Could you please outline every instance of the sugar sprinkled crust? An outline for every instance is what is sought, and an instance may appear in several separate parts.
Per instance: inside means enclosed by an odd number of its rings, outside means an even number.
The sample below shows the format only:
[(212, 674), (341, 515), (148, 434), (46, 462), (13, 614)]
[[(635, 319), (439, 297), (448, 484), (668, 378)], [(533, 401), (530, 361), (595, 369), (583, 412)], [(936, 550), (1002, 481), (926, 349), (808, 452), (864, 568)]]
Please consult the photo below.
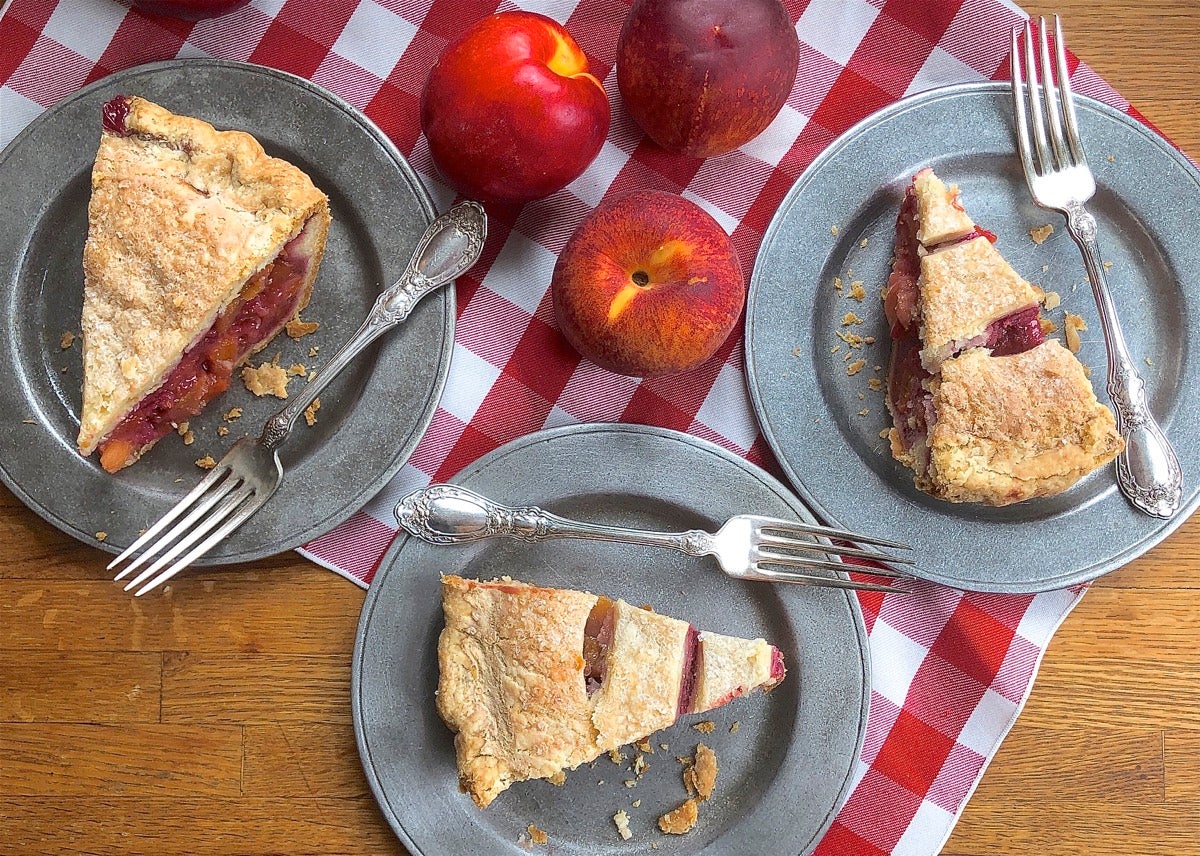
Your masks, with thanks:
[[(588, 694), (583, 648), (588, 618), (600, 598), (584, 592), (533, 586), (505, 578), (486, 582), (446, 576), (441, 579), (445, 625), (438, 642), (439, 672), (437, 711), (454, 733), (460, 785), (482, 809), (515, 781), (561, 777), (561, 773), (675, 723), (679, 713), (687, 641), (695, 636), (688, 623), (616, 600), (611, 602), (612, 638), (608, 645), (603, 680), (592, 695)], [(765, 684), (772, 686), (782, 679), (782, 662), (774, 668), (775, 650), (763, 643), (769, 653)], [(750, 677), (729, 676), (727, 683), (750, 690)]]
[(88, 237), (84, 251), (85, 288), (82, 323), (85, 380), (78, 445), (88, 455), (136, 403), (160, 385), (186, 349), (206, 333), (221, 310), (239, 294), (247, 279), (274, 259), (304, 229), (303, 250), (311, 255), (308, 277), (301, 290), (300, 307), (306, 305), (323, 250), (330, 219), (327, 199), (302, 170), (282, 160), (267, 156), (255, 138), (241, 131), (218, 131), (202, 120), (178, 115), (139, 97), (128, 97), (127, 134), (103, 133), (92, 174)]
[(959, 191), (956, 185), (946, 185), (929, 167), (919, 171), (914, 177), (913, 182), (917, 197), (919, 216), (917, 238), (921, 244), (928, 247), (948, 241), (960, 239), (973, 231), (976, 225), (959, 202)]
[(980, 236), (921, 258), (921, 274), (919, 285), (922, 350), (921, 360), (927, 371), (936, 371), (939, 364), (958, 349), (958, 344), (983, 335), (990, 323), (1040, 302), (1042, 292), (1019, 275), (1006, 261), (987, 238)]
[(1113, 460), (1123, 447), (1112, 413), (1098, 402), (1080, 363), (1054, 339), (1017, 355), (995, 357), (983, 349), (973, 349), (942, 364), (940, 378), (933, 380), (933, 401), (938, 417), (929, 437), (930, 463), (928, 475), (933, 495), (953, 501), (1001, 505), (1064, 491), (1090, 471)]

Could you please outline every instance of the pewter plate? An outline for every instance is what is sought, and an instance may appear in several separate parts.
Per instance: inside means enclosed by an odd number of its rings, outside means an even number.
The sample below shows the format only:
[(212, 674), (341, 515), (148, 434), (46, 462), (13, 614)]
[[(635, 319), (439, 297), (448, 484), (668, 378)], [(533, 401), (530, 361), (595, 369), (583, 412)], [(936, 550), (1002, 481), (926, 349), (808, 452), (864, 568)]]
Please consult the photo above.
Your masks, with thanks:
[[(177, 112), (253, 133), (269, 152), (299, 165), (330, 198), (334, 220), (306, 319), (321, 323), (318, 331), (295, 342), (282, 333), (254, 362), (280, 355), (280, 365), (322, 366), (365, 318), (377, 294), (399, 276), (434, 210), (418, 178), (384, 134), (350, 105), (305, 80), (264, 67), (219, 60), (189, 59), (143, 65), (108, 77), (73, 94), (31, 123), (0, 155), (4, 203), (0, 216), (0, 296), (6, 336), (0, 351), (0, 420), (0, 478), (33, 510), (74, 537), (107, 550), (121, 550), (203, 477), (195, 461), (207, 454), (218, 460), (241, 435), (255, 435), (283, 402), (273, 397), (255, 398), (238, 381), (191, 424), (196, 440), (191, 446), (169, 435), (134, 466), (112, 476), (75, 451), (82, 377), (80, 340), (62, 350), (63, 332), (79, 332), (83, 282), (81, 255), (86, 234), (90, 173), (99, 139), (101, 104), (117, 93), (141, 95)], [(329, 531), (376, 493), (403, 464), (431, 420), (447, 375), (453, 342), (454, 291), (445, 289), (425, 299), (402, 327), (387, 334), (328, 387), (315, 426), (299, 425), (280, 454), (287, 474), (278, 492), (255, 517), (205, 558), (205, 563), (244, 562), (301, 545)], [(244, 409), (241, 418), (227, 424), (221, 417), (235, 406)]]
[[(853, 592), (737, 581), (725, 576), (712, 560), (691, 558), (667, 550), (587, 541), (554, 541), (532, 544), (504, 538), (470, 545), (436, 546), (402, 536), (385, 555), (362, 610), (352, 669), (352, 707), (359, 750), (372, 790), (396, 834), (414, 854), (527, 854), (519, 841), (531, 822), (548, 833), (551, 851), (560, 855), (646, 853), (654, 842), (663, 854), (808, 853), (815, 847), (848, 792), (865, 732), (870, 687), (866, 632)], [(783, 651), (789, 672), (785, 681), (769, 694), (757, 693), (709, 713), (691, 716), (653, 737), (648, 771), (630, 788), (632, 748), (620, 765), (605, 756), (568, 774), (564, 787), (538, 781), (516, 783), (482, 812), (458, 789), (453, 738), (434, 710), (438, 675), (436, 645), (442, 626), (439, 573), (489, 579), (501, 575), (537, 584), (582, 589), (651, 605), (706, 630), (769, 639)], [(507, 504), (537, 504), (555, 513), (612, 524), (674, 530), (715, 527), (740, 510), (811, 521), (802, 504), (771, 476), (714, 445), (677, 432), (628, 424), (575, 426), (539, 432), (499, 448), (460, 473), (454, 481)], [(676, 756), (691, 755), (700, 740), (715, 749), (720, 769), (714, 796), (702, 805), (696, 829), (684, 836), (665, 836), (655, 827), (657, 817), (686, 799)], [(622, 842), (611, 816), (623, 808), (629, 816), (632, 838)], [(706, 719), (716, 723), (711, 734), (700, 734), (690, 726)]]
[[(869, 387), (868, 378), (886, 383), (889, 341), (880, 295), (890, 270), (896, 213), (910, 177), (924, 165), (961, 187), (963, 202), (976, 221), (998, 235), (997, 247), (1025, 277), (1062, 296), (1062, 306), (1048, 314), (1061, 331), (1064, 311), (1080, 315), (1088, 322), (1079, 357), (1092, 368), (1092, 382), (1105, 405), (1105, 351), (1098, 316), (1080, 256), (1060, 217), (1032, 205), (1016, 156), (1008, 84), (971, 84), (930, 91), (896, 103), (850, 129), (821, 154), (790, 190), (767, 231), (752, 278), (746, 322), (747, 370), (752, 399), (766, 437), (798, 492), (824, 521), (913, 545), (918, 576), (964, 589), (1006, 592), (1050, 590), (1096, 578), (1144, 553), (1178, 527), (1200, 502), (1200, 421), (1186, 418), (1187, 402), (1199, 387), (1200, 239), (1195, 220), (1200, 201), (1200, 174), (1166, 141), (1122, 113), (1091, 99), (1079, 99), (1081, 133), (1100, 188), (1089, 208), (1096, 216), (1116, 307), (1155, 414), (1176, 447), (1185, 477), (1182, 509), (1166, 522), (1138, 513), (1119, 493), (1112, 468), (1101, 468), (1063, 494), (999, 509), (941, 502), (914, 489), (910, 472), (894, 461), (880, 432), (890, 425), (882, 392)], [(876, 342), (853, 351), (835, 333), (849, 330)], [(1034, 244), (1029, 230), (1050, 222), (1055, 231), (1042, 245)], [(861, 281), (867, 295), (859, 302), (848, 296), (853, 281)], [(852, 376), (847, 366), (863, 358), (863, 369)], [(844, 327), (847, 312), (864, 320)]]

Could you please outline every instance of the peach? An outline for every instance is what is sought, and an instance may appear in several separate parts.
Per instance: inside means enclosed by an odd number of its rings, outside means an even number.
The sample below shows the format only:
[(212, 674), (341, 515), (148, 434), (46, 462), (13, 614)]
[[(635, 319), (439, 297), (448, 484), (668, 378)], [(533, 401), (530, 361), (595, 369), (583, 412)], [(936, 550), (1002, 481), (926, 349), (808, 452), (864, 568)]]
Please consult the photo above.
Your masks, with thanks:
[(634, 0), (620, 35), (617, 50), (617, 84), (629, 114), (654, 142), (667, 150), (702, 158), (727, 153), (756, 137), (773, 121), (791, 91), (798, 68), (799, 44), (792, 22), (779, 0)]
[(578, 352), (603, 368), (623, 374), (642, 377), (679, 373), (694, 369), (712, 357), (728, 337), (740, 317), (746, 293), (743, 271), (731, 240), (718, 223), (698, 205), (678, 195), (660, 191), (637, 190), (607, 198), (576, 228), (557, 260), (550, 285), (558, 327)]
[(598, 80), (588, 72), (588, 59), (568, 32), (553, 19), (535, 13), (512, 11), (497, 13), (480, 20), (446, 48), (428, 75), (421, 98), (421, 122), (435, 165), (449, 183), (466, 196), (485, 202), (521, 203), (553, 194), (580, 175), (598, 154), (609, 128), (610, 110), (607, 96)]

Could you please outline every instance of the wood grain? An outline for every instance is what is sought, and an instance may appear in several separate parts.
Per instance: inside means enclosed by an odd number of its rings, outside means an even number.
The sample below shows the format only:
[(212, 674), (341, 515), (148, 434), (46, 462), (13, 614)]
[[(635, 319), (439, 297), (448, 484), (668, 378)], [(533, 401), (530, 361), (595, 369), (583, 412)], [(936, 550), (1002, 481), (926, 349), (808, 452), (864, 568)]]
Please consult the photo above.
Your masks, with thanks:
[[(227, 569), (196, 569), (154, 595), (133, 602), (103, 571), (110, 556), (77, 543), (48, 525), (0, 487), (0, 854), (404, 854), (370, 795), (355, 748), (348, 698), (350, 657), (363, 591), (292, 554)], [(1051, 643), (1027, 706), (988, 769), (943, 851), (946, 856), (1200, 854), (1200, 523), (1195, 518), (1145, 556), (1096, 582)], [(1070, 46), (1185, 150), (1200, 156), (1200, 5), (1193, 0), (1064, 0), (1025, 4), (1032, 13), (1063, 12)]]

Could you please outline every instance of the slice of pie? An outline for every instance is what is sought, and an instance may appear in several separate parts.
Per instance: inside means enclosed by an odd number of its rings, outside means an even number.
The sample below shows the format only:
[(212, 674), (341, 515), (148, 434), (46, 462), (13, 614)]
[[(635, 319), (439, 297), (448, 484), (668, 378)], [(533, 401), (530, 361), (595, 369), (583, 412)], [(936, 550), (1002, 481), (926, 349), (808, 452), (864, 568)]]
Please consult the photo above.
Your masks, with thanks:
[(1093, 470), (1113, 460), (1124, 447), (1111, 412), (1097, 401), (1086, 371), (1073, 353), (1045, 337), (1040, 310), (1043, 292), (1015, 272), (994, 247), (995, 236), (977, 226), (962, 207), (957, 187), (945, 185), (929, 168), (914, 176), (898, 215), (893, 266), (883, 299), (893, 341), (887, 400), (894, 424), (888, 435), (894, 458), (914, 470), (917, 488), (952, 502), (977, 502), (997, 506), (1062, 492)]
[(112, 473), (132, 463), (162, 437), (201, 412), (205, 404), (227, 388), (235, 366), (266, 345), (307, 304), (320, 263), (331, 218), (327, 198), (299, 168), (267, 154), (253, 137), (241, 131), (219, 131), (201, 120), (175, 114), (142, 98), (118, 96), (104, 106), (102, 135), (92, 175), (88, 237), (84, 248), (83, 393), (78, 446), (84, 456), (99, 448), (103, 467)]
[(514, 782), (542, 778), (561, 781), (565, 771), (673, 724), (680, 716), (717, 707), (756, 688), (771, 689), (785, 677), (782, 653), (761, 639), (749, 640), (698, 631), (691, 624), (625, 602), (579, 591), (538, 587), (505, 578), (488, 582), (442, 577), (445, 626), (438, 643), (440, 677), (436, 703), (440, 715), (454, 734), (460, 785), (482, 809)]

